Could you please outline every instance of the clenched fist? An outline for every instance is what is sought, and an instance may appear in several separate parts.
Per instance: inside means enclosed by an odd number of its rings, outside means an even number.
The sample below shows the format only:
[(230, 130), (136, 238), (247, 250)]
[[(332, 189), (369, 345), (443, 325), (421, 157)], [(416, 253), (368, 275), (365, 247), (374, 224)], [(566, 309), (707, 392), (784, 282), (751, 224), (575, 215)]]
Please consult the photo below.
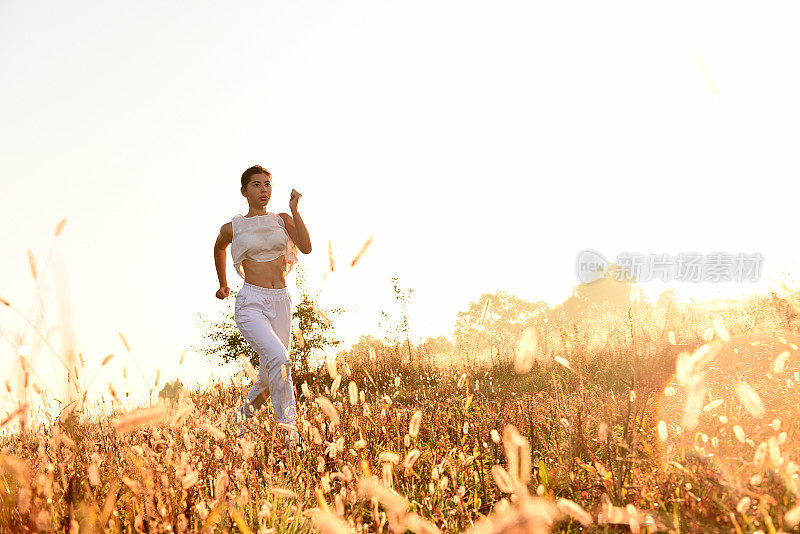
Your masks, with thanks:
[(218, 299), (223, 299), (229, 296), (230, 292), (230, 288), (227, 286), (223, 286), (215, 294)]
[(290, 210), (295, 210), (297, 209), (297, 205), (299, 200), (302, 195), (294, 189), (292, 189), (289, 204)]

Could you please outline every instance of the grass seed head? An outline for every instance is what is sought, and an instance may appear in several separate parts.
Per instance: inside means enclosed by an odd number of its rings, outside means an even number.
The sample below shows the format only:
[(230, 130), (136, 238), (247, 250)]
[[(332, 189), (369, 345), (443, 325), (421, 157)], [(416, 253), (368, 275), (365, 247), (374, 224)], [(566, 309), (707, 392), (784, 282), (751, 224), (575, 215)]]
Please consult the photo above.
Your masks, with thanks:
[(557, 507), (579, 522), (584, 526), (589, 526), (594, 522), (591, 514), (578, 504), (568, 499), (563, 498), (559, 498), (556, 502)]
[(332, 242), (333, 241), (329, 240), (328, 245), (329, 268), (331, 272), (334, 272), (335, 268), (335, 263), (334, 259)]
[(316, 401), (322, 410), (329, 419), (333, 425), (338, 426), (340, 422), (340, 418), (338, 413), (336, 409), (333, 405), (331, 401), (324, 397), (317, 397)]
[(415, 448), (409, 451), (406, 455), (404, 461), (404, 467), (407, 469), (411, 469), (416, 461), (417, 461), (421, 454), (419, 450)]
[(744, 408), (753, 416), (757, 418), (761, 417), (764, 413), (764, 408), (762, 400), (756, 391), (750, 386), (744, 383), (739, 383), (735, 385), (735, 390)]
[(790, 353), (789, 351), (782, 351), (776, 358), (773, 364), (773, 372), (776, 376), (782, 374), (785, 369)]
[(331, 379), (335, 379), (338, 374), (339, 374), (337, 370), (335, 357), (327, 354), (326, 358), (326, 362), (329, 374)]
[(293, 331), (296, 339), (298, 343), (298, 347), (302, 350), (305, 346), (305, 342), (304, 337), (302, 331), (299, 327), (297, 327), (293, 329)]
[(323, 510), (315, 510), (311, 517), (318, 531), (324, 534), (351, 534), (353, 531), (348, 522), (329, 510)]
[(665, 421), (662, 420), (658, 422), (657, 429), (659, 438), (662, 442), (666, 442), (668, 438), (668, 433), (667, 426)]
[(359, 399), (358, 394), (358, 389), (357, 385), (354, 381), (350, 381), (348, 388), (349, 397), (349, 401), (352, 406), (355, 406), (358, 402)]
[(423, 415), (421, 411), (417, 410), (413, 414), (409, 423), (409, 428), (408, 433), (413, 439), (418, 435), (421, 425)]
[(123, 434), (130, 432), (142, 426), (150, 424), (156, 424), (164, 420), (168, 417), (168, 410), (162, 405), (151, 408), (145, 408), (136, 410), (120, 418), (114, 425), (117, 432)]
[(518, 348), (514, 362), (514, 368), (519, 373), (526, 373), (530, 371), (537, 356), (538, 352), (538, 335), (535, 328), (529, 327), (524, 330), (520, 337)]
[(32, 276), (34, 280), (37, 279), (37, 271), (34, 256), (31, 250), (27, 250), (27, 255)]
[(371, 234), (365, 242), (360, 250), (356, 255), (351, 262), (351, 268), (355, 266), (366, 252), (372, 242), (374, 238), (374, 234)]
[(225, 434), (214, 426), (210, 424), (206, 423), (201, 423), (200, 428), (204, 430), (214, 438), (218, 441), (223, 441), (225, 438)]
[(126, 338), (122, 332), (118, 332), (118, 334), (122, 342), (126, 349), (129, 353), (132, 352), (131, 348)]
[(792, 529), (796, 527), (800, 522), (800, 504), (795, 505), (795, 506), (785, 513), (784, 518), (784, 523), (788, 529)]

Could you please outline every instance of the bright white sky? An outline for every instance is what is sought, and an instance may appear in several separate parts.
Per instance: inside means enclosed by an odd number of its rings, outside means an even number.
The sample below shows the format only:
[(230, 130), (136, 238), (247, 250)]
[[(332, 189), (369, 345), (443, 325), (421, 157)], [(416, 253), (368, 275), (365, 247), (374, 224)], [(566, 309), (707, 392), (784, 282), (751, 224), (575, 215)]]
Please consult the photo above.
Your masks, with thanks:
[[(31, 249), (41, 270), (59, 220), (69, 219), (42, 284), (47, 298), (68, 290), (70, 319), (91, 375), (106, 354), (117, 355), (95, 382), (100, 392), (127, 366), (132, 389), (143, 382), (116, 333), (125, 333), (148, 380), (176, 377), (181, 351), (200, 341), (197, 312), (213, 317), (224, 305), (213, 296), (218, 287), (211, 249), (220, 226), (247, 208), (238, 186), (243, 169), (259, 163), (272, 171), (275, 186), (269, 211), (287, 211), (290, 189), (301, 191), (300, 209), (315, 250), (300, 260), (315, 286), (327, 267), (327, 242), (332, 239), (339, 267), (323, 288), (323, 304), (353, 309), (336, 323), (348, 343), (363, 333), (376, 334), (380, 310), (392, 306), (391, 275), (415, 290), (412, 326), (415, 337), (450, 333), (457, 312), (482, 293), (506, 290), (528, 300), (564, 301), (577, 281), (573, 262), (579, 250), (592, 247), (612, 258), (620, 252), (762, 252), (765, 272), (776, 276), (796, 266), (795, 230), (800, 150), (798, 3), (620, 3), (417, 1), (174, 3), (147, 1), (123, 4), (94, 1), (35, 3), (5, 0), (0, 5), (0, 157), (2, 245), (0, 295), (26, 314), (36, 294), (25, 252)], [(181, 371), (183, 381), (205, 380), (215, 368), (192, 353)], [(30, 356), (43, 378), (57, 382), (48, 352), (38, 347)], [(8, 309), (0, 310), (0, 327), (16, 342), (24, 327)], [(345, 266), (372, 232), (374, 245), (352, 272)], [(11, 373), (15, 347), (0, 339), (1, 365)], [(49, 325), (60, 325), (58, 307), (50, 302), (45, 311)], [(228, 259), (228, 280), (234, 290), (242, 284)], [(678, 294), (700, 295), (700, 287), (678, 284)]]

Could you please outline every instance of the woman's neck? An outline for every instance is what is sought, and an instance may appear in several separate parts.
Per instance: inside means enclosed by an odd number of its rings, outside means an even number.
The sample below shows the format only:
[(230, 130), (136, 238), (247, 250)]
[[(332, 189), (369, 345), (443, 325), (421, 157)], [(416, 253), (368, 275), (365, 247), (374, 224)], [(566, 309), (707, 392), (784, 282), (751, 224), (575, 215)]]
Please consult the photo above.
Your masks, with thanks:
[(259, 209), (255, 209), (251, 208), (250, 209), (245, 217), (259, 216), (263, 216), (268, 214), (266, 208)]

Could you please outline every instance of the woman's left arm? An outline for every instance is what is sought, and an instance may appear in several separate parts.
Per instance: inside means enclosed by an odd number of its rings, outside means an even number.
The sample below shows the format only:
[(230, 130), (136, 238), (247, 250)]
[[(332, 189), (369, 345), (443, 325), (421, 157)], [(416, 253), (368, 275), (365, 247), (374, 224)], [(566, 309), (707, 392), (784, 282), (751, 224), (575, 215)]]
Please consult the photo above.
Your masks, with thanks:
[(302, 253), (307, 254), (311, 253), (312, 248), (309, 234), (302, 218), (299, 213), (297, 205), (299, 200), (302, 195), (293, 189), (291, 193), (289, 204), (292, 215), (290, 216), (284, 213), (280, 214), (284, 220), (287, 232), (298, 248)]

